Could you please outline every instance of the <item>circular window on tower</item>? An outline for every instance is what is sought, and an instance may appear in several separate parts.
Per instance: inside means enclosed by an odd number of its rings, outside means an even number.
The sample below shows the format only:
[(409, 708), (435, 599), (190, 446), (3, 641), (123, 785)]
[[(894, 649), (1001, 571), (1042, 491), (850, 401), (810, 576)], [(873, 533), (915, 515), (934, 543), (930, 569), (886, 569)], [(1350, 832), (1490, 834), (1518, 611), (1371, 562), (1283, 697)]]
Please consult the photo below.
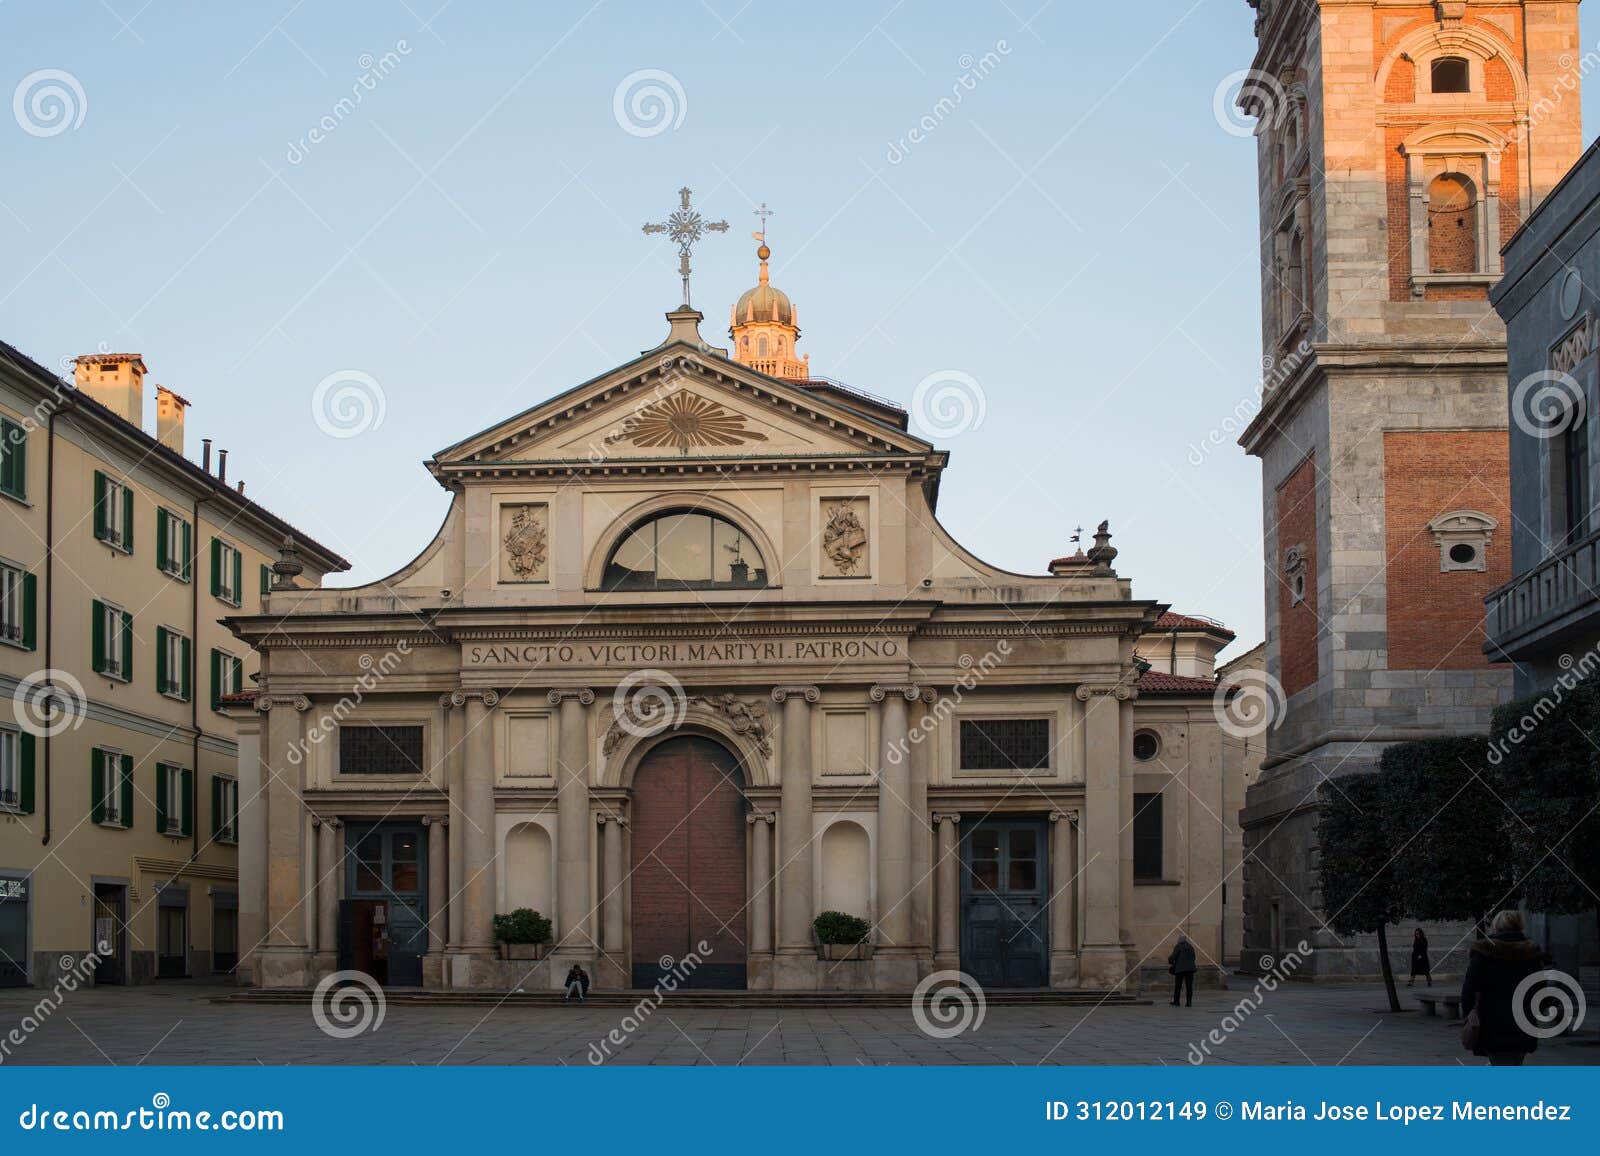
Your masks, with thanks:
[(1136, 731), (1133, 740), (1133, 751), (1135, 759), (1142, 762), (1149, 761), (1157, 757), (1161, 748), (1160, 738), (1156, 732), (1147, 729)]
[(1451, 562), (1461, 566), (1468, 566), (1476, 561), (1478, 552), (1475, 546), (1465, 543), (1457, 543), (1449, 548), (1449, 558)]

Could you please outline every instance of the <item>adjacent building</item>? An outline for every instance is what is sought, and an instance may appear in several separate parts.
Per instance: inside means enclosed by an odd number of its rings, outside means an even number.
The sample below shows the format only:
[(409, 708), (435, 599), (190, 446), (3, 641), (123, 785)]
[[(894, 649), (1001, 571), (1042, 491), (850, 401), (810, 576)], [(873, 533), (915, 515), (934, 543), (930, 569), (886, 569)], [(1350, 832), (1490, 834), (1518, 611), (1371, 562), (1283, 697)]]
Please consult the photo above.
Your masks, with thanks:
[(1501, 271), (1500, 247), (1557, 183), (1582, 150), (1577, 86), (1582, 69), (1577, 0), (1435, 3), (1254, 0), (1258, 46), (1244, 98), (1257, 114), (1264, 384), (1261, 409), (1240, 440), (1262, 462), (1267, 664), (1277, 699), (1260, 776), (1249, 788), (1244, 815), (1247, 958), (1269, 957), (1305, 938), (1318, 947), (1307, 974), (1374, 974), (1374, 944), (1341, 940), (1324, 931), (1316, 885), (1316, 796), (1329, 777), (1373, 768), (1384, 745), (1404, 740), (1487, 729), (1492, 708), (1512, 693), (1511, 667), (1484, 653), (1483, 598), (1511, 577), (1515, 535), (1506, 429), (1504, 330), (1486, 296)]
[(160, 978), (227, 975), (241, 953), (237, 867), (240, 805), (235, 725), (225, 712), (224, 698), (250, 684), (257, 660), (219, 621), (228, 614), (258, 610), (284, 538), (295, 537), (310, 580), (348, 565), (243, 495), (244, 485), (227, 483), (225, 451), (212, 468), (209, 441), (200, 466), (185, 457), (185, 400), (169, 389), (155, 388), (155, 436), (143, 431), (147, 368), (138, 354), (100, 354), (76, 358), (70, 385), (8, 345), (0, 344), (0, 686), (8, 705), (0, 716), (0, 985), (47, 985), (88, 960), (96, 984), (133, 984)]
[[(792, 302), (770, 282), (764, 244), (758, 284), (732, 310), (731, 355), (701, 336), (702, 314), (685, 305), (669, 314), (667, 338), (641, 355), (440, 450), (426, 466), (453, 498), (438, 535), (400, 572), (353, 590), (311, 589), (287, 557), (264, 604), (228, 616), (237, 637), (262, 655), (259, 693), (232, 700), (244, 728), (242, 776), (262, 789), (245, 808), (244, 876), (265, 930), (253, 972), (263, 986), (306, 987), (338, 968), (358, 968), (390, 984), (489, 989), (553, 986), (578, 961), (604, 986), (648, 988), (671, 971), (690, 984), (725, 988), (906, 990), (933, 971), (960, 967), (984, 986), (1126, 989), (1163, 965), (1177, 931), (1185, 930), (1212, 968), (1230, 951), (1223, 885), (1237, 856), (1209, 666), (1229, 632), (1134, 595), (1103, 523), (1092, 546), (1031, 575), (1001, 571), (960, 547), (934, 517), (947, 454), (912, 432), (903, 408), (809, 373)], [(523, 906), (553, 919), (553, 947), (542, 960), (501, 959), (492, 919)], [(831, 910), (869, 921), (865, 945), (819, 944), (813, 920)]]

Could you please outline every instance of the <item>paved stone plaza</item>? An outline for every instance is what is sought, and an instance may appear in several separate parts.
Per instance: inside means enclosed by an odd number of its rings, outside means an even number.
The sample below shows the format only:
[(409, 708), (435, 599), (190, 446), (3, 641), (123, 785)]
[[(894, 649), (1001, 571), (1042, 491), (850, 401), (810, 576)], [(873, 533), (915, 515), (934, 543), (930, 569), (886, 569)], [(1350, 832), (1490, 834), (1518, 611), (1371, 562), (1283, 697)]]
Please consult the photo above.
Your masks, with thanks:
[[(620, 1026), (623, 1012), (596, 1008), (390, 1007), (379, 1030), (350, 1039), (331, 1038), (317, 1027), (308, 1006), (225, 1006), (210, 1001), (227, 989), (188, 983), (121, 990), (76, 992), (4, 1060), (10, 1064), (589, 1064), (592, 1046)], [(918, 1029), (909, 1009), (772, 1010), (673, 1009), (669, 999), (609, 1061), (630, 1064), (1185, 1064), (1192, 1043), (1202, 1041), (1245, 992), (1200, 992), (1194, 1009), (1176, 1009), (1165, 1002), (1118, 1008), (990, 1008), (981, 1028), (944, 1041)], [(1377, 1015), (1382, 990), (1322, 986), (1278, 991), (1218, 1048), (1209, 1062), (1228, 1064), (1480, 1064), (1460, 1051), (1453, 1025), (1417, 1014)], [(1600, 1064), (1600, 1045), (1564, 1041), (1543, 1045), (1530, 1063)], [(40, 992), (0, 991), (0, 1040), (30, 1012)], [(1598, 1015), (1591, 1011), (1584, 1039), (1594, 1041)]]

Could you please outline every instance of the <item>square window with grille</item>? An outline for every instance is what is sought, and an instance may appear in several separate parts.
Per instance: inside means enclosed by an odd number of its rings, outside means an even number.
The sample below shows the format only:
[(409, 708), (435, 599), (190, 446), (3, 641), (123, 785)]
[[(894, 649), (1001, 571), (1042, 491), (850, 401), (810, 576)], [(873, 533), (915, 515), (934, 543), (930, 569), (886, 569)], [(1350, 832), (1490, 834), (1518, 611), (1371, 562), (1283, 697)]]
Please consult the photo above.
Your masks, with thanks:
[(1050, 720), (1046, 718), (1019, 718), (1013, 719), (965, 720), (960, 723), (960, 768), (964, 770), (1027, 770), (1048, 769), (1050, 761)]
[(419, 775), (423, 773), (422, 759), (423, 727), (400, 725), (342, 725), (339, 732), (339, 773), (345, 775), (373, 774), (390, 775)]

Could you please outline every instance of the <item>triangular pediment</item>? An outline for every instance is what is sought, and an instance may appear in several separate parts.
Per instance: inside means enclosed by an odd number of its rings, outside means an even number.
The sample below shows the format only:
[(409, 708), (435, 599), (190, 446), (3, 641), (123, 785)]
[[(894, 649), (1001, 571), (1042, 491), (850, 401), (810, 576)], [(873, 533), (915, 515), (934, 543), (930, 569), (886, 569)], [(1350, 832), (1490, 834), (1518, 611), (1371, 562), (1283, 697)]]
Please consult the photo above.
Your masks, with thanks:
[(875, 422), (832, 399), (799, 385), (766, 376), (719, 355), (678, 342), (645, 355), (439, 452), (436, 465), (485, 466), (525, 463), (774, 458), (930, 453), (932, 445), (889, 424)]

